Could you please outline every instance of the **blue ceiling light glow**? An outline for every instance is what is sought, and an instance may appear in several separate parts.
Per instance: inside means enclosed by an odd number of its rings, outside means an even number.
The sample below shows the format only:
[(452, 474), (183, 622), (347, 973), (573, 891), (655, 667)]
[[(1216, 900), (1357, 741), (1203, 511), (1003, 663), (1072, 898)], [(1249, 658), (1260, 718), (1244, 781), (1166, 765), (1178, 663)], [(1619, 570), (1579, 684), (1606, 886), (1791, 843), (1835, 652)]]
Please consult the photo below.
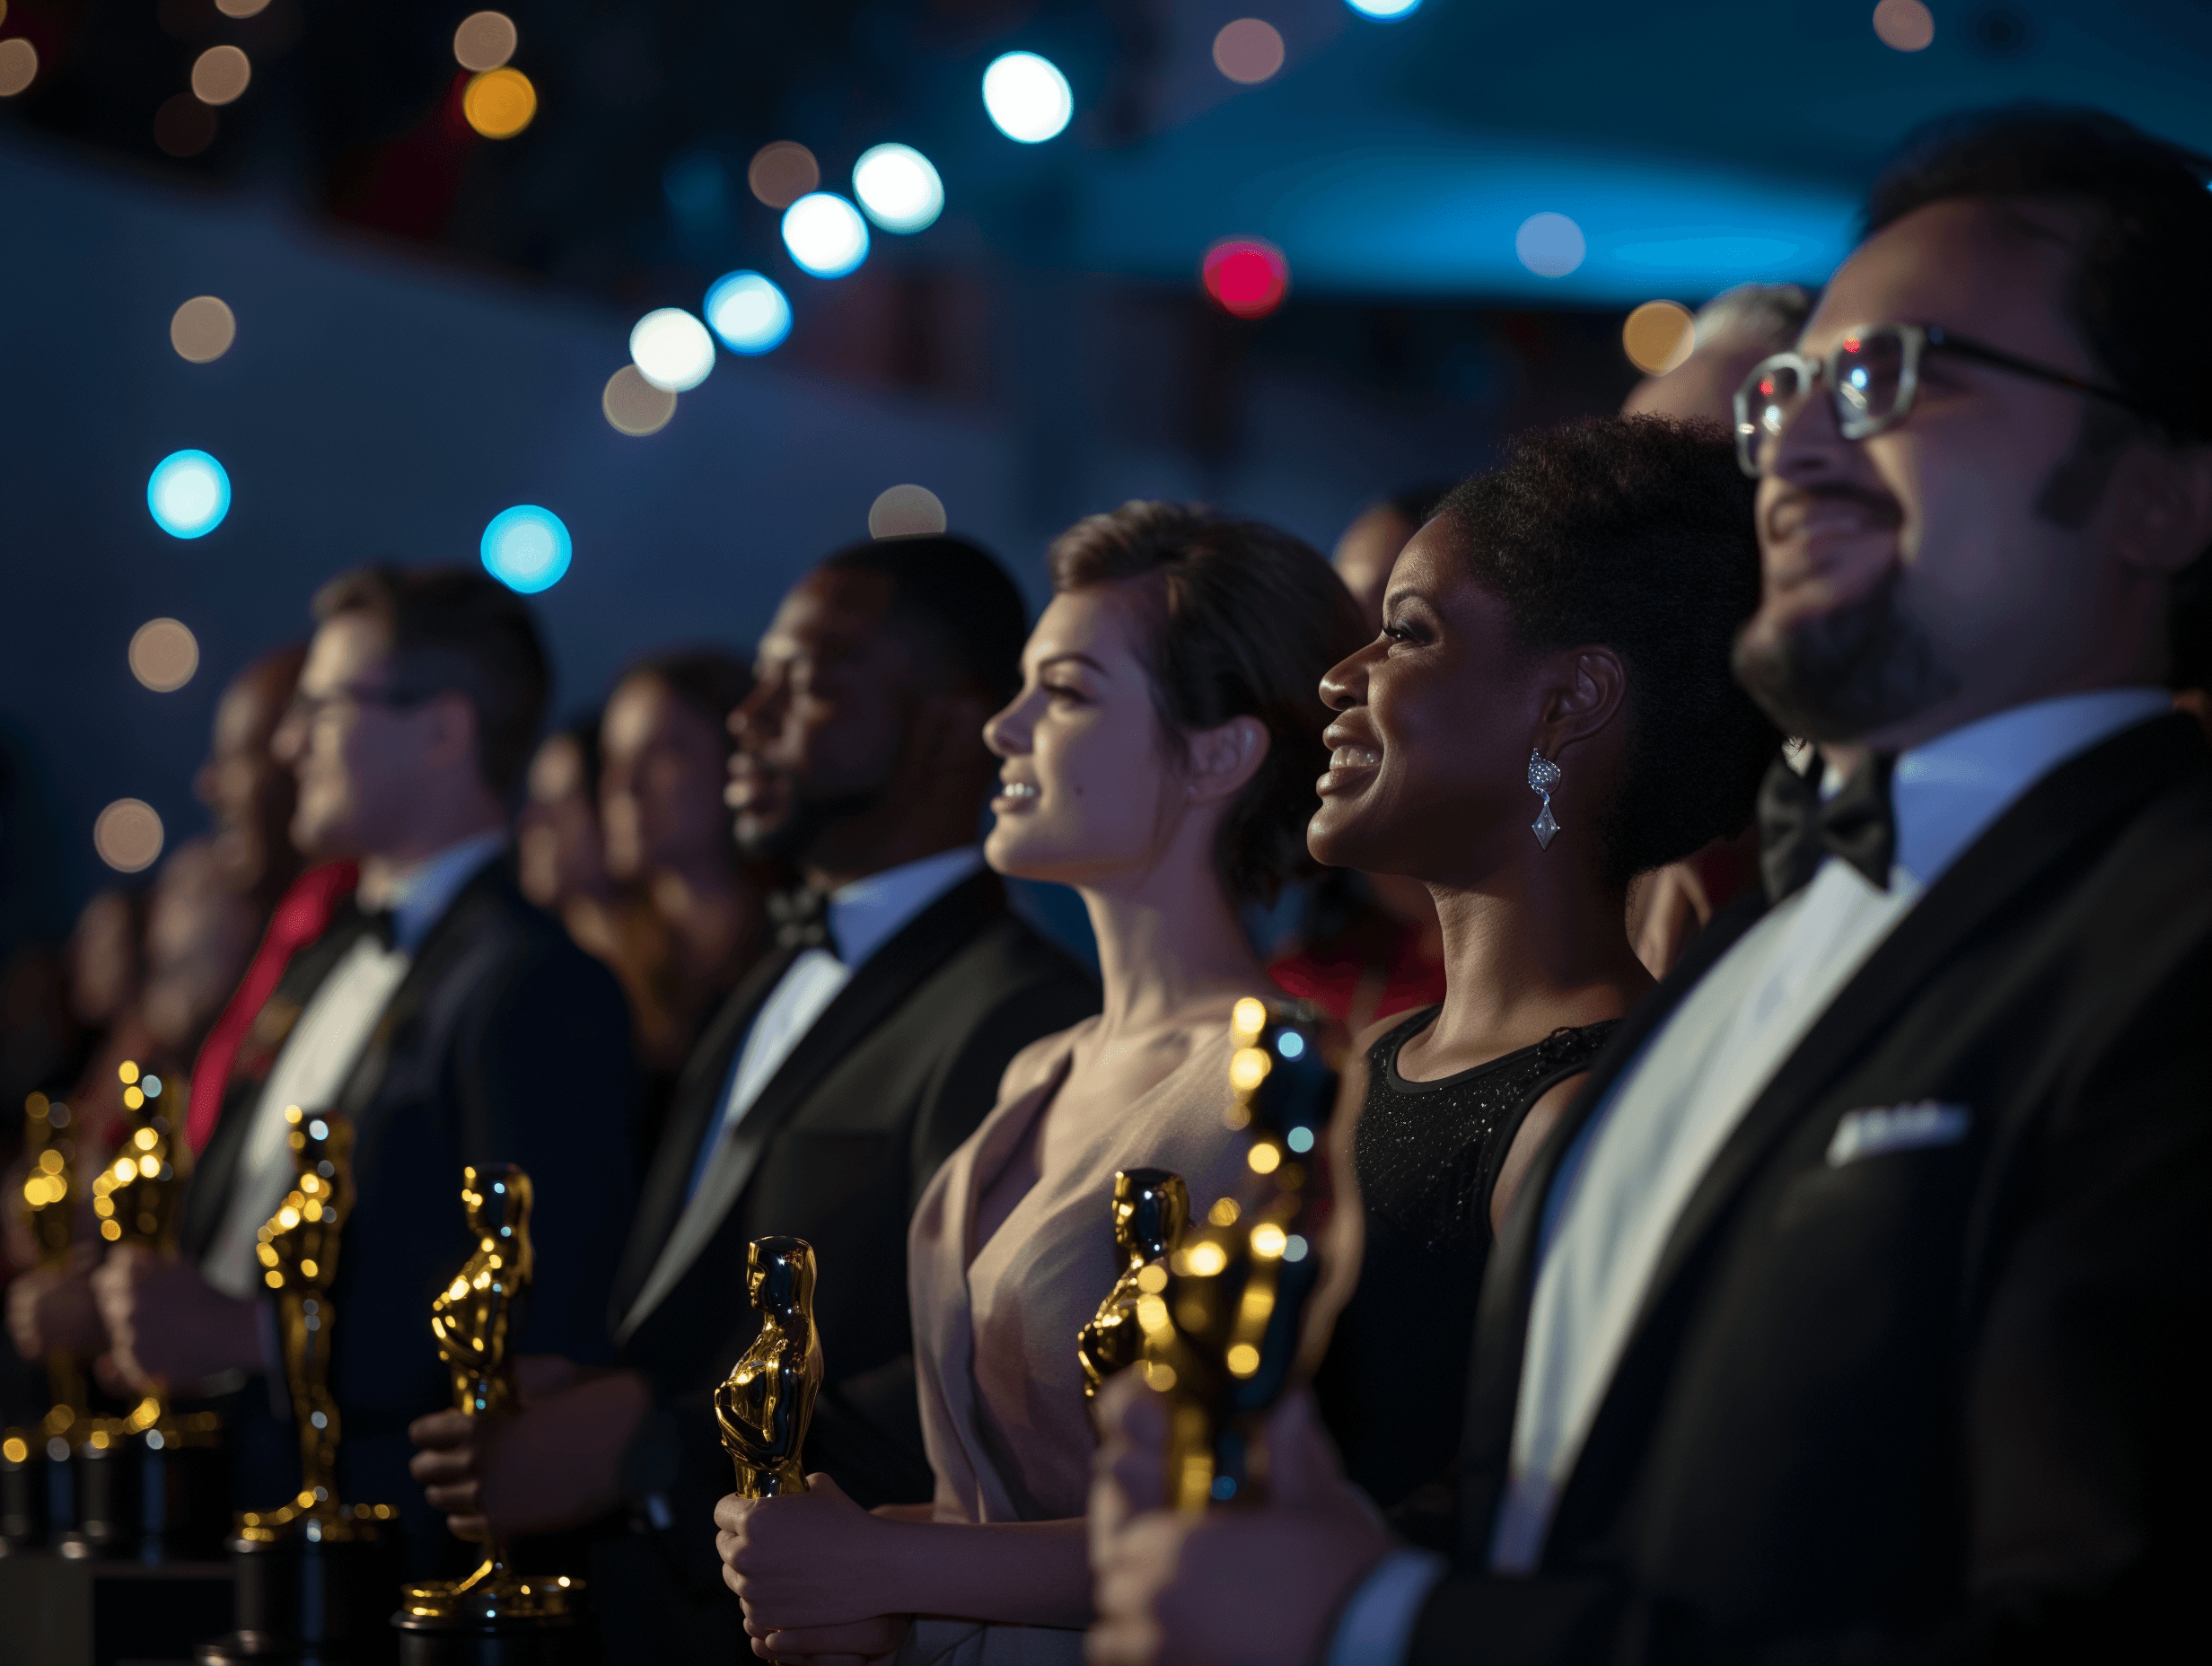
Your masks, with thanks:
[(570, 534), (562, 521), (549, 509), (522, 504), (503, 511), (487, 524), (479, 545), (483, 565), (491, 574), (519, 593), (536, 593), (549, 589), (570, 567), (573, 548)]
[(882, 144), (868, 149), (858, 159), (852, 173), (855, 195), (867, 216), (883, 230), (908, 235), (924, 230), (937, 219), (944, 205), (942, 180), (933, 164), (917, 151), (900, 144)]
[(865, 261), (870, 247), (866, 223), (853, 204), (835, 193), (815, 192), (802, 197), (787, 208), (782, 219), (782, 236), (794, 262), (812, 276), (830, 280), (847, 275)]
[(781, 344), (790, 333), (794, 318), (788, 300), (779, 287), (760, 273), (740, 269), (717, 279), (707, 294), (704, 313), (707, 322), (730, 351), (747, 355), (765, 354)]
[(1048, 59), (1031, 52), (1011, 52), (996, 58), (986, 69), (981, 92), (990, 120), (1008, 137), (1023, 144), (1039, 144), (1050, 139), (1065, 129), (1073, 115), (1073, 92), (1064, 74)]
[(1351, 10), (1374, 21), (1391, 22), (1411, 15), (1420, 5), (1422, 0), (1346, 0)]
[(232, 486), (226, 472), (218, 460), (205, 451), (188, 449), (171, 453), (154, 469), (147, 485), (147, 503), (154, 520), (163, 531), (180, 539), (196, 539), (214, 530), (226, 517), (232, 500)]

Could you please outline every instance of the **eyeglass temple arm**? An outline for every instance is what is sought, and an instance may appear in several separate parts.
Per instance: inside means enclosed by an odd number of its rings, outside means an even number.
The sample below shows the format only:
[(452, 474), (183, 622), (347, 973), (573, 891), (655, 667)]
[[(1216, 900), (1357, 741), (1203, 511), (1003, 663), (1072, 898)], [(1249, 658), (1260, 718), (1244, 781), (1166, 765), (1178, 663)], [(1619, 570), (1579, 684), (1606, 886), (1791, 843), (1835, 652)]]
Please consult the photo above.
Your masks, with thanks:
[(2155, 419), (2137, 400), (2111, 387), (2038, 364), (1933, 326), (1926, 327), (1926, 338), (1930, 345), (2021, 374), (2109, 400), (2148, 419)]

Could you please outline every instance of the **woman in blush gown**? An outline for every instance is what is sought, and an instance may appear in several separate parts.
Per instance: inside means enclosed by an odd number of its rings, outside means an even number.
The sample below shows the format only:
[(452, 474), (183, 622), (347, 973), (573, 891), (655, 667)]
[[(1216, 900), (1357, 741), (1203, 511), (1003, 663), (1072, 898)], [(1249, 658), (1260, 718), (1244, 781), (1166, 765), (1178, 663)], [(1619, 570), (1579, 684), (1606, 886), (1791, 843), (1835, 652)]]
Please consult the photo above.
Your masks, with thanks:
[(1303, 833), (1321, 764), (1320, 676), (1367, 636), (1349, 595), (1320, 556), (1285, 533), (1176, 504), (1136, 503), (1078, 523), (1052, 546), (1054, 595), (1025, 647), (1023, 690), (985, 732), (1004, 763), (987, 857), (1002, 872), (1073, 885), (1084, 899), (1100, 948), (1102, 1014), (1028, 1048), (1008, 1066), (997, 1105), (926, 1188), (910, 1229), (910, 1288), (923, 1425), (937, 1485), (932, 1507), (865, 1513), (820, 1477), (809, 1493), (760, 1502), (725, 1498), (716, 1512), (726, 1579), (743, 1600), (758, 1651), (779, 1658), (835, 1654), (968, 1663), (1078, 1662), (1092, 1606), (1084, 1517), (1094, 1442), (1075, 1337), (1118, 1276), (1110, 1212), (1116, 1171), (1146, 1166), (1182, 1174), (1196, 1209), (1238, 1186), (1245, 1141), (1225, 1127), (1232, 1007), (1271, 987), (1238, 920), (1242, 903), (1267, 899), (1306, 861)]

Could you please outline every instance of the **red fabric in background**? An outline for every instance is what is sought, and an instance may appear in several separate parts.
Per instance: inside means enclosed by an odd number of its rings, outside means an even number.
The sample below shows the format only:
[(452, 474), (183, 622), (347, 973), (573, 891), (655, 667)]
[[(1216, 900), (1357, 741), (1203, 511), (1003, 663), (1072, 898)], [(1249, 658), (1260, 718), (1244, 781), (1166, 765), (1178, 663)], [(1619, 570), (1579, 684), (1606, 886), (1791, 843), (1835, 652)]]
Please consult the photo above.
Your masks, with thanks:
[[(1270, 978), (1286, 995), (1315, 1003), (1339, 1020), (1360, 1027), (1390, 1015), (1443, 1002), (1445, 987), (1444, 966), (1420, 952), (1421, 930), (1418, 925), (1406, 925), (1394, 933), (1386, 966), (1371, 966), (1354, 954), (1302, 950), (1278, 957), (1266, 968)], [(1363, 978), (1374, 979), (1371, 1010), (1356, 1014), (1352, 1011), (1360, 995)]]
[(234, 1058), (250, 1026), (275, 991), (294, 953), (323, 934), (340, 901), (354, 891), (358, 882), (358, 864), (347, 860), (312, 867), (294, 882), (276, 906), (263, 938), (239, 986), (204, 1042), (193, 1069), (185, 1136), (195, 1157), (204, 1150), (218, 1122)]

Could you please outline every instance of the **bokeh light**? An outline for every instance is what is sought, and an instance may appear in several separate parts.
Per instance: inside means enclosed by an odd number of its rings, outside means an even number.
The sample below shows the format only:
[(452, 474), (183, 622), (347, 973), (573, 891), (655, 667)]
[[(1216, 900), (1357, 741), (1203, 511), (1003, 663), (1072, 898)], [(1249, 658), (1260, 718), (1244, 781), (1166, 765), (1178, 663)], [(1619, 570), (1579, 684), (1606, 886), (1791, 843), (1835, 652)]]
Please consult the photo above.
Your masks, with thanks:
[(215, 0), (216, 9), (225, 15), (236, 19), (244, 19), (258, 15), (269, 4), (269, 0)]
[(1238, 237), (1220, 240), (1207, 251), (1201, 267), (1205, 289), (1224, 310), (1240, 318), (1256, 319), (1275, 311), (1286, 296), (1289, 282), (1288, 262), (1279, 249), (1260, 238)]
[(871, 538), (878, 539), (942, 534), (949, 525), (944, 504), (934, 492), (917, 484), (901, 484), (888, 488), (876, 496), (869, 512), (867, 523)]
[(245, 52), (235, 46), (224, 44), (207, 48), (195, 61), (190, 73), (190, 85), (194, 95), (205, 104), (220, 107), (233, 102), (246, 92), (251, 78), (251, 65)]
[(20, 36), (0, 40), (0, 97), (13, 97), (25, 91), (37, 77), (39, 67), (37, 50), (31, 41)]
[(860, 267), (869, 250), (869, 235), (865, 221), (856, 207), (845, 198), (833, 193), (815, 192), (801, 197), (786, 211), (782, 222), (783, 239), (794, 262), (812, 276), (823, 278), (839, 278)]
[(1647, 375), (1663, 375), (1681, 365), (1694, 348), (1695, 320), (1689, 308), (1671, 300), (1655, 300), (1640, 304), (1628, 314), (1623, 328), (1623, 347), (1628, 359)]
[(158, 693), (173, 692), (188, 684), (198, 667), (199, 651), (196, 637), (188, 627), (172, 618), (156, 618), (141, 626), (131, 637), (127, 658), (134, 677), (145, 688)]
[(676, 394), (650, 383), (634, 364), (625, 364), (610, 377), (602, 391), (601, 406), (604, 417), (619, 433), (641, 437), (659, 432), (672, 418), (678, 404)]
[(660, 308), (647, 314), (633, 328), (628, 342), (633, 363), (646, 381), (666, 391), (680, 392), (697, 387), (712, 371), (715, 362), (714, 340), (698, 319), (680, 308)]
[(1898, 51), (1909, 53), (1923, 50), (1933, 43), (1936, 27), (1933, 14), (1923, 0), (1880, 0), (1873, 13), (1873, 29), (1883, 43)]
[(1580, 226), (1566, 215), (1547, 211), (1530, 215), (1519, 227), (1515, 236), (1515, 251), (1524, 267), (1543, 277), (1565, 276), (1581, 267), (1587, 253), (1586, 242)]
[(484, 566), (497, 579), (520, 593), (537, 593), (552, 587), (569, 569), (573, 552), (571, 536), (562, 521), (550, 511), (538, 505), (520, 504), (503, 511), (487, 524), (479, 547)]
[(523, 132), (534, 117), (538, 103), (535, 87), (522, 73), (511, 67), (502, 67), (473, 76), (463, 93), (463, 115), (472, 128), (486, 138), (506, 139)]
[(1285, 60), (1285, 44), (1276, 27), (1258, 18), (1242, 18), (1224, 25), (1215, 37), (1211, 56), (1218, 70), (1228, 79), (1246, 85), (1268, 81), (1280, 70)]
[(132, 797), (115, 800), (101, 811), (94, 824), (93, 841), (96, 852), (110, 867), (127, 874), (145, 871), (159, 858), (165, 835), (159, 814), (145, 802)]
[(190, 93), (180, 92), (164, 101), (154, 116), (154, 129), (155, 143), (162, 151), (173, 157), (186, 158), (201, 153), (214, 142), (220, 126), (215, 111)]
[(897, 233), (915, 233), (925, 229), (937, 219), (944, 204), (942, 180), (935, 166), (920, 153), (902, 144), (882, 144), (864, 152), (855, 165), (853, 179), (856, 197), (870, 219), (883, 229)]
[(748, 167), (748, 186), (757, 199), (770, 208), (783, 210), (819, 187), (821, 178), (816, 157), (804, 145), (790, 141), (776, 141), (765, 145), (756, 153)]
[(460, 66), (475, 73), (487, 73), (505, 66), (513, 57), (519, 40), (516, 26), (509, 17), (498, 11), (479, 11), (465, 18), (455, 31), (452, 44), (454, 57)]
[(982, 93), (988, 114), (1002, 133), (1019, 143), (1036, 144), (1051, 139), (1066, 127), (1074, 111), (1073, 91), (1062, 72), (1049, 60), (1034, 53), (1018, 51), (1003, 55), (988, 65), (982, 81)]
[(169, 335), (174, 350), (188, 362), (205, 364), (223, 356), (233, 344), (236, 329), (235, 317), (227, 303), (214, 295), (201, 295), (185, 301), (173, 313)]
[(1378, 21), (1394, 21), (1409, 16), (1418, 9), (1422, 0), (1346, 0), (1351, 9), (1362, 15)]
[(790, 333), (794, 316), (787, 299), (778, 286), (760, 273), (743, 269), (727, 274), (711, 285), (705, 301), (706, 321), (731, 351), (747, 355), (765, 354), (781, 344)]
[(154, 468), (148, 480), (147, 499), (152, 516), (163, 531), (181, 539), (198, 539), (216, 529), (226, 516), (232, 499), (232, 486), (227, 473), (218, 460), (204, 451), (188, 448), (168, 455)]

